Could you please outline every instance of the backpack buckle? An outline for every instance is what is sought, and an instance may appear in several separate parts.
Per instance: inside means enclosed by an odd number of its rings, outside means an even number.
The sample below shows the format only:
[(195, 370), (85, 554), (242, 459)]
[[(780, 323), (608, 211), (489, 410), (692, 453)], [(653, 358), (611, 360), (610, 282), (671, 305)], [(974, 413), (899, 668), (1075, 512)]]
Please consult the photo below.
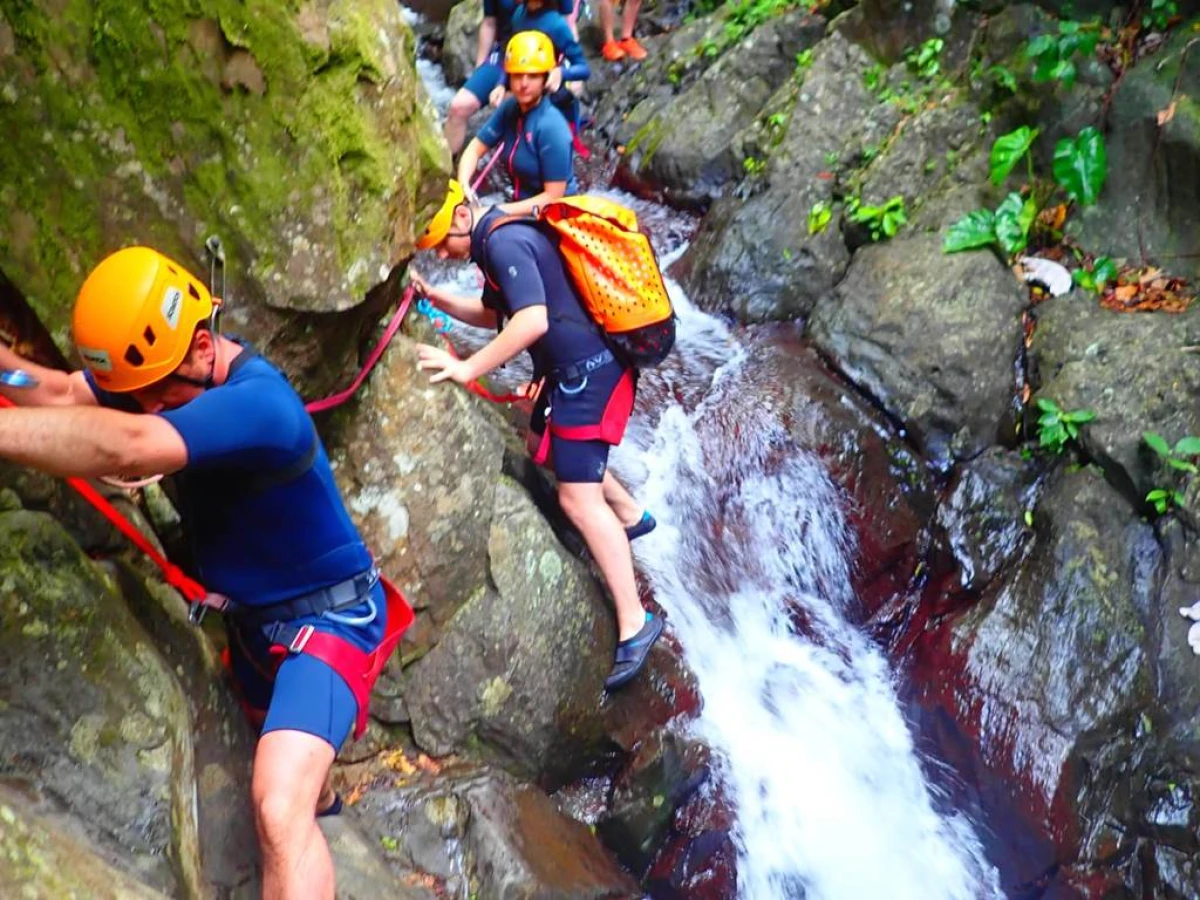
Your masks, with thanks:
[(302, 653), (304, 649), (315, 630), (314, 626), (310, 624), (306, 624), (299, 629), (287, 648), (289, 653), (296, 654)]

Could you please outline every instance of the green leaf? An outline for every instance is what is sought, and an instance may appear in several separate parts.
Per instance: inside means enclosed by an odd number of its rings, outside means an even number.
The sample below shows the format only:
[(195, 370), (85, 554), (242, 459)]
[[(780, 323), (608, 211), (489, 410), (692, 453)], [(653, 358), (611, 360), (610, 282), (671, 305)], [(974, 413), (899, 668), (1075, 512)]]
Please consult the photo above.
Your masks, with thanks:
[(1091, 421), (1096, 418), (1096, 412), (1089, 410), (1075, 410), (1065, 415), (1063, 420), (1078, 424), (1083, 424)]
[(1058, 414), (1062, 411), (1059, 406), (1050, 398), (1041, 397), (1036, 400), (1037, 407), (1045, 412)]
[(1172, 457), (1167, 459), (1168, 466), (1178, 471), (1182, 471), (1191, 474), (1196, 474), (1198, 470), (1195, 465), (1184, 460)]
[(1024, 521), (1027, 527), (1033, 528), (1033, 515), (1032, 511), (1027, 509), (1024, 513)]
[(1116, 280), (1118, 274), (1118, 270), (1116, 264), (1110, 257), (1104, 256), (1097, 258), (1094, 262), (1094, 267), (1092, 273), (1097, 287), (1102, 287), (1112, 281)]
[(1182, 507), (1185, 502), (1185, 498), (1182, 492), (1175, 490), (1171, 494), (1171, 498), (1175, 505)]
[(995, 215), (991, 210), (979, 209), (969, 213), (950, 226), (943, 243), (943, 252), (952, 253), (984, 247), (996, 241), (995, 224)]
[(1098, 130), (1089, 126), (1081, 131), (1074, 139), (1067, 137), (1061, 139), (1056, 146), (1053, 162), (1053, 174), (1056, 181), (1071, 197), (1086, 206), (1096, 202), (1106, 180), (1107, 168), (1106, 150), (1103, 138)]
[(1172, 455), (1170, 447), (1162, 437), (1156, 433), (1150, 432), (1143, 432), (1143, 439), (1147, 445), (1151, 447), (1154, 451), (1164, 458), (1168, 458)]
[(990, 177), (993, 184), (1000, 185), (1028, 151), (1039, 130), (1023, 126), (998, 138), (993, 145), (990, 157)]
[(1200, 455), (1200, 437), (1192, 436), (1189, 435), (1179, 440), (1174, 447), (1174, 453), (1179, 456), (1195, 456)]

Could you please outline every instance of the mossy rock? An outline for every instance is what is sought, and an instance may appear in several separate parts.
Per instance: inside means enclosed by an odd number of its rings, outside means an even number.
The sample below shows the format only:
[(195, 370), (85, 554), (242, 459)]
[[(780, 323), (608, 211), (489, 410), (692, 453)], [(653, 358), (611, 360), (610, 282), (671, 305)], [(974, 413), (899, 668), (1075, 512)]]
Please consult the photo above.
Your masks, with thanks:
[(7, 5), (0, 17), (0, 103), (7, 126), (0, 163), (0, 269), (23, 293), (63, 349), (68, 349), (68, 314), (83, 276), (109, 251), (133, 243), (152, 244), (203, 274), (209, 272), (201, 250), (207, 234), (220, 234), (227, 249), (234, 322), (258, 341), (269, 344), (288, 319), (270, 311), (332, 312), (351, 308), (413, 249), (413, 236), (438, 201), (448, 158), (415, 70), (412, 35), (395, 4), (386, 0), (289, 2), (197, 0), (183, 4), (72, 0), (64, 3)]

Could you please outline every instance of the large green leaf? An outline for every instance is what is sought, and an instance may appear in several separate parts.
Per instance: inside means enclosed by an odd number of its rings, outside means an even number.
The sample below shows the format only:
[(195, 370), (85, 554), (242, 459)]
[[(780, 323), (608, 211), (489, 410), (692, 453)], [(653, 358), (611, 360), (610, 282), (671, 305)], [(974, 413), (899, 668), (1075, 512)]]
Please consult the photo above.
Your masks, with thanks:
[(1174, 449), (1174, 453), (1179, 456), (1196, 456), (1200, 455), (1200, 437), (1192, 436), (1186, 436), (1177, 442)]
[(1015, 130), (999, 137), (992, 146), (990, 157), (990, 177), (993, 184), (1000, 185), (1028, 151), (1039, 131), (1023, 125)]
[(1096, 128), (1089, 126), (1081, 131), (1074, 139), (1067, 137), (1060, 139), (1056, 146), (1053, 162), (1053, 174), (1056, 181), (1071, 197), (1086, 206), (1096, 202), (1105, 182), (1107, 171), (1106, 149), (1103, 137)]
[(1019, 252), (1026, 247), (1028, 233), (1037, 213), (1036, 205), (1032, 199), (1023, 199), (1019, 193), (1013, 192), (1008, 195), (995, 212), (994, 221), (994, 229), (997, 240), (1004, 252), (1010, 256)]
[(952, 253), (984, 247), (996, 241), (995, 224), (995, 217), (992, 211), (987, 209), (978, 209), (967, 214), (950, 226), (943, 243), (943, 253)]

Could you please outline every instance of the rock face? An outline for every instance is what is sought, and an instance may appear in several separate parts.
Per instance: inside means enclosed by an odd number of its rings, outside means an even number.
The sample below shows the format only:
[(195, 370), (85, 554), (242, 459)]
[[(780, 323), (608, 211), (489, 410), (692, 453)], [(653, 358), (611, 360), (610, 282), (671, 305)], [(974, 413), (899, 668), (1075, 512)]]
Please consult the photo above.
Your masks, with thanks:
[(298, 8), (263, 2), (235, 6), (207, 0), (186, 9), (154, 3), (77, 4), (67, 13), (44, 4), (7, 7), (0, 17), (0, 94), (9, 136), (0, 150), (0, 268), (25, 296), (65, 350), (70, 306), (84, 276), (108, 251), (136, 242), (154, 245), (202, 275), (209, 270), (201, 251), (207, 234), (220, 234), (228, 251), (232, 323), (268, 346), (289, 321), (281, 312), (333, 312), (353, 308), (413, 248), (413, 236), (440, 198), (439, 174), (447, 169), (445, 147), (434, 129), (425, 95), (415, 75), (411, 34), (395, 3), (315, 0)]
[(833, 203), (833, 168), (837, 160), (858, 157), (866, 145), (880, 145), (899, 119), (896, 108), (878, 105), (863, 85), (863, 73), (872, 63), (867, 55), (835, 33), (817, 46), (813, 62), (800, 87), (784, 133), (766, 165), (764, 188), (746, 201), (724, 200), (713, 205), (691, 246), (678, 265), (678, 273), (692, 300), (709, 311), (730, 312), (744, 323), (801, 317), (843, 277), (850, 255), (838, 229), (831, 226), (815, 234), (808, 231), (808, 214), (816, 203)]
[(724, 195), (741, 179), (745, 154), (737, 135), (753, 123), (781, 83), (785, 84), (795, 70), (795, 56), (821, 38), (826, 24), (823, 19), (797, 11), (773, 19), (757, 29), (733, 52), (727, 53), (677, 96), (657, 94), (634, 107), (620, 130), (629, 137), (621, 142), (626, 145), (625, 162), (633, 176), (662, 188), (673, 202), (700, 203)]
[[(612, 900), (642, 896), (635, 882), (615, 865), (586, 826), (562, 815), (540, 791), (519, 785), (501, 773), (485, 769), (458, 768), (433, 777), (391, 779), (394, 785), (371, 790), (354, 813), (388, 850), (387, 859), (394, 872), (419, 872), (424, 878), (443, 884), (451, 896), (466, 896), (468, 891), (481, 897), (556, 898), (567, 900)], [(403, 835), (402, 847), (395, 839)]]
[(1184, 349), (1200, 341), (1200, 312), (1194, 309), (1178, 316), (1163, 313), (1127, 314), (1105, 310), (1089, 295), (1076, 292), (1039, 306), (1033, 346), (1039, 396), (1052, 399), (1066, 410), (1087, 409), (1097, 414), (1080, 435), (1086, 452), (1103, 466), (1115, 483), (1128, 493), (1130, 502), (1140, 503), (1148, 491), (1172, 483), (1171, 473), (1142, 440), (1145, 431), (1161, 434), (1172, 446), (1185, 435), (1200, 434), (1200, 416), (1193, 401), (1200, 386), (1200, 358)]
[(945, 468), (955, 459), (971, 458), (998, 439), (1015, 390), (1013, 367), (1021, 339), (1020, 313), (1027, 299), (1010, 272), (989, 253), (942, 255), (939, 235), (895, 239), (861, 249), (831, 298), (817, 306), (809, 327), (816, 343), (854, 383), (878, 400), (908, 431), (931, 462)]
[[(1166, 48), (1127, 70), (1113, 93), (1105, 132), (1110, 176), (1097, 206), (1082, 211), (1076, 233), (1082, 244), (1095, 253), (1127, 258), (1133, 265), (1147, 262), (1161, 266), (1167, 271), (1193, 279), (1200, 276), (1200, 216), (1197, 212), (1200, 207), (1200, 112), (1193, 99), (1200, 95), (1200, 58), (1192, 44), (1194, 27), (1179, 26)], [(1157, 116), (1170, 108), (1172, 116), (1160, 126)]]
[(170, 896), (195, 895), (202, 889), (192, 791), (194, 760), (186, 702), (177, 682), (105, 579), (54, 521), (44, 514), (19, 511), (0, 514), (0, 701), (0, 772), (35, 801), (34, 812), (53, 810), (67, 817), (128, 876)]

